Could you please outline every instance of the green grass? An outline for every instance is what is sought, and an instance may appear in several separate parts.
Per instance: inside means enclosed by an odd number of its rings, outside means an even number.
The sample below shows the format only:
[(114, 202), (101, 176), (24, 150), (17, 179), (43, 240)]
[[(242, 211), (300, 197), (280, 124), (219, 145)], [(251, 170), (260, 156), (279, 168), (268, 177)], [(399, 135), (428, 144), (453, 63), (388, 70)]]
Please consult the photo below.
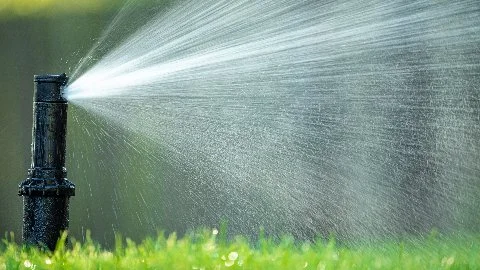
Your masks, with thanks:
[(166, 236), (160, 232), (156, 238), (148, 238), (139, 243), (117, 236), (115, 248), (111, 250), (103, 249), (87, 235), (85, 243), (81, 243), (72, 239), (70, 247), (65, 247), (60, 240), (55, 252), (43, 252), (37, 249), (21, 247), (8, 240), (4, 240), (0, 247), (0, 269), (152, 269), (351, 269), (480, 269), (480, 235), (448, 237), (434, 236), (415, 241), (411, 240), (400, 242), (382, 242), (374, 244), (360, 244), (350, 247), (339, 246), (333, 240), (326, 242), (318, 241), (314, 243), (294, 241), (290, 236), (277, 241), (263, 238), (253, 245), (240, 236), (228, 242), (209, 230), (190, 234), (180, 239), (174, 234)]

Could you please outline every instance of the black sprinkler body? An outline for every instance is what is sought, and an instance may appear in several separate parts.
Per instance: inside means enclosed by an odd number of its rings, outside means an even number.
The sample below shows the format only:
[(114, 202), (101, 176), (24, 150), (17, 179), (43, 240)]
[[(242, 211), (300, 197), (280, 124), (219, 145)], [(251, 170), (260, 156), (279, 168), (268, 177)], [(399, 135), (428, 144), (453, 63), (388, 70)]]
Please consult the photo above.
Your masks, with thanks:
[(64, 74), (59, 75), (34, 75), (34, 82), (32, 144), (31, 148), (32, 156), (31, 167), (28, 171), (28, 177), (19, 186), (19, 195), (24, 196), (23, 237), (24, 244), (45, 247), (53, 251), (62, 231), (68, 230), (69, 216), (69, 197), (75, 194), (75, 185), (67, 180), (67, 172), (65, 166), (66, 144), (67, 110), (67, 100), (62, 96), (62, 92), (69, 78)]

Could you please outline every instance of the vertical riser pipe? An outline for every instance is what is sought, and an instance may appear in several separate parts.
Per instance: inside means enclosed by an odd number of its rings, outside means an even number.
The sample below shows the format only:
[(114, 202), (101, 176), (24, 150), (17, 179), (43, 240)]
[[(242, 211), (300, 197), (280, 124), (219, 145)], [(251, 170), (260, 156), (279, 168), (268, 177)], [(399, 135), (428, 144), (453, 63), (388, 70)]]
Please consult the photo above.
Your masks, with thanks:
[(23, 238), (24, 244), (44, 247), (53, 250), (62, 231), (68, 230), (69, 214), (69, 197), (74, 195), (75, 187), (66, 177), (65, 159), (66, 145), (67, 102), (61, 94), (68, 79), (64, 73), (60, 75), (35, 75), (34, 80), (33, 119), (32, 136), (32, 160), (31, 167), (28, 171), (28, 177), (19, 186), (19, 195), (24, 196)]

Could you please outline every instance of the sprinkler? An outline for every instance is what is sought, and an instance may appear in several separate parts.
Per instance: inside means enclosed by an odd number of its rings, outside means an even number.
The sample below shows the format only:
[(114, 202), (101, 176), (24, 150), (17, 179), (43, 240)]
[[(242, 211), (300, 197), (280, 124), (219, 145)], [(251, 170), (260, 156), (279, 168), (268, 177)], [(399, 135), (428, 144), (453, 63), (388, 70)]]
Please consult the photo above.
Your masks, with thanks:
[(24, 208), (23, 223), (23, 240), (25, 244), (53, 250), (62, 232), (68, 229), (69, 215), (69, 197), (75, 194), (75, 185), (66, 179), (67, 173), (65, 166), (66, 142), (67, 110), (67, 100), (62, 96), (62, 92), (69, 78), (64, 74), (58, 75), (34, 75), (34, 82), (32, 142), (31, 150), (32, 154), (31, 167), (28, 171), (28, 177), (19, 186), (19, 195), (23, 197)]

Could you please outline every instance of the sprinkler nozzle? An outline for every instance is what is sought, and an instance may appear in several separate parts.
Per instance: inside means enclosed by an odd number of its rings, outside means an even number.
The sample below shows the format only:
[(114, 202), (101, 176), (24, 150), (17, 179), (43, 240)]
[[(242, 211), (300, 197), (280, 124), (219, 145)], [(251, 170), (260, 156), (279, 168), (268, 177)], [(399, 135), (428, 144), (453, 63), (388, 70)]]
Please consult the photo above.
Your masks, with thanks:
[(75, 194), (75, 185), (67, 180), (67, 172), (65, 166), (66, 142), (67, 110), (68, 104), (62, 93), (68, 79), (65, 73), (58, 75), (34, 75), (34, 82), (32, 144), (31, 148), (32, 156), (31, 167), (28, 171), (28, 177), (19, 186), (19, 195), (24, 197), (23, 240), (25, 244), (43, 247), (53, 250), (62, 232), (68, 229), (69, 215), (69, 197)]

